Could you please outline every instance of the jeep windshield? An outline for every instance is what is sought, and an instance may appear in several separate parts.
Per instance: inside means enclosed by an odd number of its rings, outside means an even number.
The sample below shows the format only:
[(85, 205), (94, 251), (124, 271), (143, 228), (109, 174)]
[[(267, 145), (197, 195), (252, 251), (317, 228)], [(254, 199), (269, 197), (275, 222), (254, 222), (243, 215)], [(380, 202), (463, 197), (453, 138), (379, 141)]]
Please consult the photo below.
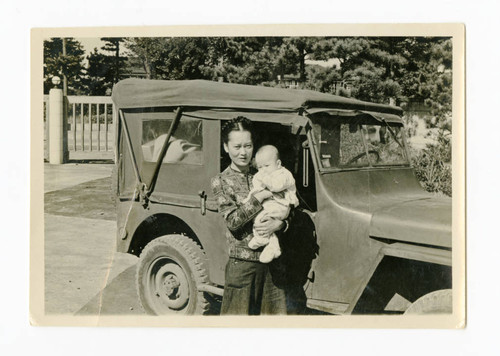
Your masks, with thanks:
[(402, 123), (388, 122), (383, 119), (378, 119), (369, 115), (352, 116), (348, 117), (325, 115), (312, 117), (312, 136), (314, 148), (320, 167), (325, 170), (354, 169), (368, 167), (396, 166), (401, 165), (409, 166), (409, 162), (405, 146), (404, 133)]

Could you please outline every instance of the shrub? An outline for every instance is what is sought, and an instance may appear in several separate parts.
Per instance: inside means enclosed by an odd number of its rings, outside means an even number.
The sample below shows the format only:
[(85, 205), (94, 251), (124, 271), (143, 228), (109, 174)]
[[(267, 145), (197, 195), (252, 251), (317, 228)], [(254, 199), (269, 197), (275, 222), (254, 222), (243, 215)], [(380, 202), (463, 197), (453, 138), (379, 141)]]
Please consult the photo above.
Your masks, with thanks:
[(438, 134), (436, 143), (428, 144), (426, 148), (417, 153), (412, 159), (416, 175), (424, 189), (430, 192), (452, 196), (452, 182), (451, 159), (451, 134), (447, 133), (442, 129)]

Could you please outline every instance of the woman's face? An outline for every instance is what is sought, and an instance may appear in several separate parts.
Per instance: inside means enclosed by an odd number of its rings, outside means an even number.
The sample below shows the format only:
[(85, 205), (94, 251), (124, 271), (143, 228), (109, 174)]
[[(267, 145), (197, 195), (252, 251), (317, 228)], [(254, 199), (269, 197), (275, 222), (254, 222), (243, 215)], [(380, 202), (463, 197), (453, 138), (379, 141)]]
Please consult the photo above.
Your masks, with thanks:
[(249, 131), (233, 131), (229, 133), (228, 140), (227, 144), (224, 143), (224, 148), (234, 165), (235, 165), (239, 168), (244, 168), (248, 167), (252, 157), (253, 149), (253, 144), (251, 134)]

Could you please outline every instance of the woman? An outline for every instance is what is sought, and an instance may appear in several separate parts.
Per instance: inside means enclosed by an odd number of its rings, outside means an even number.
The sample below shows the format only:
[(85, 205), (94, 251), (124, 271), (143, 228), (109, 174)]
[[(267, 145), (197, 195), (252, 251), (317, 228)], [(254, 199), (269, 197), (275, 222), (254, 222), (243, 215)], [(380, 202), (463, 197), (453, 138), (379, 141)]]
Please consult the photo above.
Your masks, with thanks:
[[(226, 222), (228, 229), (226, 235), (229, 248), (229, 260), (226, 266), (225, 277), (225, 286), (221, 310), (221, 314), (257, 315), (262, 314), (286, 314), (286, 301), (284, 289), (276, 283), (276, 276), (279, 272), (276, 263), (265, 264), (258, 262), (261, 249), (253, 250), (248, 247), (248, 243), (252, 238), (253, 219), (262, 209), (261, 202), (273, 194), (265, 190), (254, 194), (252, 198), (243, 203), (252, 188), (252, 179), (254, 171), (250, 164), (254, 150), (251, 121), (243, 117), (238, 117), (225, 124), (222, 130), (222, 138), (225, 152), (229, 155), (231, 163), (224, 171), (212, 179), (212, 188), (218, 202), (219, 210)], [(261, 234), (270, 234), (278, 231), (288, 226), (285, 222), (278, 220), (272, 219), (255, 224), (255, 229)]]

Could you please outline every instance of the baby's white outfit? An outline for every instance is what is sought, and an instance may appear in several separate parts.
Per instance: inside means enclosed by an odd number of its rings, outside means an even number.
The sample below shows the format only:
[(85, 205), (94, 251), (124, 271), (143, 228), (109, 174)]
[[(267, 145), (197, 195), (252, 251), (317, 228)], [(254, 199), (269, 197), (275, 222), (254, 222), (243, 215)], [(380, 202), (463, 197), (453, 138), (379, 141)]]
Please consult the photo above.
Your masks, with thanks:
[[(273, 193), (273, 196), (267, 199), (262, 202), (263, 209), (256, 217), (254, 222), (259, 221), (267, 217), (283, 220), (287, 218), (290, 211), (290, 206), (296, 207), (299, 203), (296, 194), (296, 190), (295, 181), (291, 172), (284, 167), (280, 168), (266, 175), (260, 171), (255, 174), (253, 178), (253, 188), (250, 193), (251, 194), (267, 189)], [(253, 236), (248, 245), (251, 249), (256, 249), (262, 246), (266, 246), (262, 252), (259, 259), (262, 263), (267, 263), (280, 256), (281, 252), (278, 239), (276, 234), (266, 235), (259, 235), (254, 229)]]

